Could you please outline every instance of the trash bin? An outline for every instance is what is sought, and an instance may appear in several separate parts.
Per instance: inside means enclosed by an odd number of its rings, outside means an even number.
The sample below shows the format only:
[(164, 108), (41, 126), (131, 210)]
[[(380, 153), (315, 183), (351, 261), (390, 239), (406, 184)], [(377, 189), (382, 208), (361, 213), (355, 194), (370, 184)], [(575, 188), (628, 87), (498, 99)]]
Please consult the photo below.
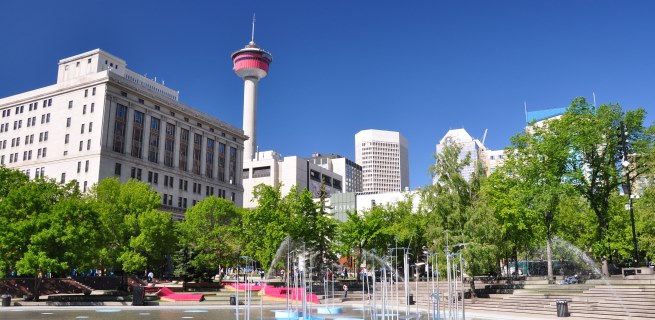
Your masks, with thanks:
[(8, 294), (3, 294), (2, 297), (2, 307), (7, 307), (11, 306), (11, 296)]
[(566, 300), (558, 300), (556, 301), (557, 309), (557, 317), (569, 317), (570, 315), (568, 311), (568, 301)]
[(236, 305), (236, 297), (235, 295), (231, 295), (230, 298), (230, 305)]
[(410, 305), (414, 305), (415, 303), (413, 294), (409, 294), (408, 297), (408, 299), (407, 304)]
[(142, 306), (144, 305), (145, 295), (145, 288), (140, 286), (138, 286), (133, 288), (132, 295), (133, 296), (132, 301), (132, 305), (135, 306)]

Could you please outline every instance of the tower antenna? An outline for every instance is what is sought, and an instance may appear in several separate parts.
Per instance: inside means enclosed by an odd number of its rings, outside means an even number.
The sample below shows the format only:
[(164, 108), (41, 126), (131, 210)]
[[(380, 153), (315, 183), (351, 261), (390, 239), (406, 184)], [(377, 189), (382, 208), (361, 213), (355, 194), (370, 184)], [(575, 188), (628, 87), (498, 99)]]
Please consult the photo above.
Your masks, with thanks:
[(254, 40), (255, 26), (255, 13), (253, 13), (252, 28), (251, 38), (251, 42), (249, 43), (254, 44)]

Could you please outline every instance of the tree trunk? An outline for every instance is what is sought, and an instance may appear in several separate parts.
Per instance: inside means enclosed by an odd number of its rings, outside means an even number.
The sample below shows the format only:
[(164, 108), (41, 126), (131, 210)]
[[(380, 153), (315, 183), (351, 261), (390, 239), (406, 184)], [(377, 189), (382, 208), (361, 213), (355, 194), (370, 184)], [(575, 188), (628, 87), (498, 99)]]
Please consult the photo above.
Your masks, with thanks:
[(39, 301), (39, 299), (40, 293), (39, 295), (41, 283), (42, 279), (40, 273), (35, 276), (35, 280), (34, 284), (33, 293), (34, 301)]
[(519, 275), (518, 260), (518, 252), (517, 247), (515, 244), (513, 251), (513, 257), (515, 264), (514, 262), (515, 268), (514, 266), (515, 279), (518, 279)]
[(477, 298), (477, 294), (475, 290), (475, 280), (474, 276), (471, 276), (470, 282), (471, 298), (472, 300), (476, 298)]
[(549, 231), (548, 233), (547, 231), (547, 244), (546, 248), (547, 258), (547, 271), (548, 275), (547, 276), (549, 281), (553, 279), (553, 275), (552, 256), (552, 236)]

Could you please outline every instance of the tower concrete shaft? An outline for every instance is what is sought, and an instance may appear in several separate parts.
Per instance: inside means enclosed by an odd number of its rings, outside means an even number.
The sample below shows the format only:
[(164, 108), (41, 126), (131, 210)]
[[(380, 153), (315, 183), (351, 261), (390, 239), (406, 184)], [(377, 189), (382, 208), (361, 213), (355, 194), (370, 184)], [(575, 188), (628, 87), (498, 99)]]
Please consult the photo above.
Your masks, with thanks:
[(244, 134), (248, 136), (248, 140), (244, 142), (244, 160), (254, 160), (257, 146), (256, 141), (256, 126), (257, 88), (259, 79), (255, 77), (244, 77), (244, 102), (243, 125)]

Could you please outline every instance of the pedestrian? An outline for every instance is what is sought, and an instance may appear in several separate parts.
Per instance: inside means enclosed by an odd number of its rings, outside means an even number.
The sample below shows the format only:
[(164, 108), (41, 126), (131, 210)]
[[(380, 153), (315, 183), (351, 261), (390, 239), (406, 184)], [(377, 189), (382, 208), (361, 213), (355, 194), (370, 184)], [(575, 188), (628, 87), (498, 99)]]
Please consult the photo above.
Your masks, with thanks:
[(153, 281), (154, 275), (152, 271), (150, 271), (147, 275), (147, 281), (148, 283), (152, 283)]
[(264, 270), (260, 270), (260, 279), (263, 280), (264, 280), (265, 273)]
[(344, 298), (347, 298), (348, 292), (348, 287), (345, 283), (343, 286), (344, 293), (345, 291)]

